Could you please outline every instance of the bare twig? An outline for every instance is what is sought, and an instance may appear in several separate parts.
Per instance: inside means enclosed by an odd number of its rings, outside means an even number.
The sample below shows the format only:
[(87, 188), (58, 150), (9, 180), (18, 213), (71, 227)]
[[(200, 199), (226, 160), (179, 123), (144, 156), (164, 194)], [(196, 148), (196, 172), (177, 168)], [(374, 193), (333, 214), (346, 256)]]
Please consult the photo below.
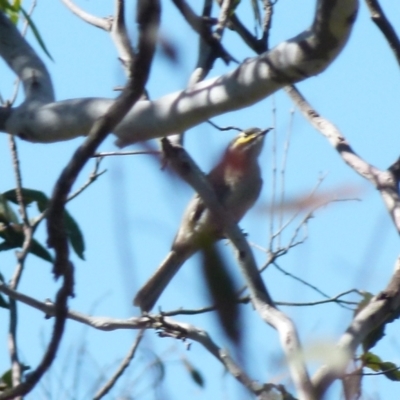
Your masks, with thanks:
[(233, 126), (221, 127), (216, 124), (210, 120), (206, 121), (215, 128), (221, 131), (235, 130), (240, 132), (240, 131), (244, 130), (243, 129)]
[[(271, 180), (270, 201), (273, 208), (276, 204), (277, 180), (277, 151), (276, 147), (277, 137), (277, 132), (275, 128), (273, 131), (271, 149), (272, 156), (271, 159)], [(270, 235), (269, 246), (271, 253), (273, 250), (273, 242), (274, 222), (275, 222), (274, 218), (270, 218), (269, 225), (269, 231)], [(272, 112), (273, 126), (275, 127), (277, 126), (276, 121), (276, 110), (275, 97), (273, 94), (272, 99)]]
[(76, 15), (84, 21), (89, 24), (106, 31), (111, 31), (112, 23), (111, 18), (100, 18), (92, 15), (86, 12), (70, 0), (62, 0), (65, 5)]
[[(287, 161), (289, 148), (290, 144), (292, 130), (293, 128), (294, 113), (292, 110), (287, 134), (284, 145), (281, 165), (280, 172), (280, 191), (279, 206), (281, 209), (278, 215), (278, 225), (280, 230), (283, 225), (283, 217), (284, 213), (283, 213), (285, 193), (285, 184), (286, 182), (285, 177), (287, 165)], [(281, 234), (279, 236), (277, 245), (279, 249), (280, 246)]]
[(223, 32), (227, 23), (229, 19), (229, 16), (231, 12), (233, 3), (233, 0), (222, 0), (222, 3), (220, 8), (220, 12), (215, 30), (214, 37), (216, 37), (219, 42), (222, 38)]
[[(134, 51), (131, 45), (126, 26), (124, 12), (125, 14), (125, 4), (124, 0), (116, 0), (115, 3), (116, 10), (115, 11), (115, 16), (112, 25), (111, 36), (118, 51), (120, 59), (127, 75), (129, 78), (132, 68), (132, 64), (134, 61), (135, 56)], [(149, 40), (154, 41), (157, 39), (149, 36)]]
[(273, 4), (271, 0), (263, 0), (264, 16), (262, 26), (262, 38), (259, 40), (263, 43), (264, 43), (267, 49), (269, 48), (268, 42), (269, 40), (269, 33), (271, 28), (273, 11)]
[(94, 157), (99, 158), (113, 156), (119, 156), (140, 155), (161, 155), (161, 151), (155, 151), (145, 150), (143, 151), (124, 151), (106, 152), (96, 153), (91, 157), (96, 158)]
[(143, 337), (144, 330), (140, 330), (132, 346), (116, 371), (106, 384), (97, 392), (93, 398), (93, 400), (98, 400), (105, 396), (112, 388), (123, 374), (126, 369), (129, 365), (132, 360), (141, 341)]
[[(261, 385), (247, 376), (243, 370), (239, 367), (225, 350), (219, 348), (210, 337), (207, 332), (192, 325), (175, 321), (170, 318), (163, 315), (144, 315), (123, 320), (106, 317), (95, 317), (83, 314), (72, 310), (68, 310), (68, 318), (73, 320), (103, 331), (110, 331), (124, 329), (134, 330), (135, 329), (154, 329), (158, 331), (160, 336), (166, 336), (184, 340), (190, 339), (201, 344), (213, 355), (232, 373), (234, 377), (253, 393), (258, 394), (279, 388), (272, 385)], [(5, 284), (0, 281), (0, 291), (10, 297), (41, 311), (48, 317), (56, 315), (55, 306), (52, 302), (41, 302), (31, 297), (11, 289)]]
[(400, 41), (397, 35), (395, 30), (390, 22), (386, 16), (380, 5), (378, 0), (365, 0), (366, 3), (370, 11), (371, 17), (373, 21), (381, 31), (386, 39), (394, 54), (399, 65), (400, 65)]
[(68, 196), (67, 201), (68, 202), (72, 200), (78, 196), (89, 186), (98, 178), (106, 172), (106, 170), (99, 172), (100, 162), (101, 164), (102, 158), (100, 157), (96, 159), (94, 168), (93, 170), (90, 174), (87, 180), (80, 188), (70, 195)]
[[(19, 208), (19, 213), (22, 219), (23, 223), (24, 239), (21, 251), (17, 253), (17, 265), (9, 285), (13, 289), (17, 289), (20, 280), (22, 275), (25, 260), (27, 256), (33, 237), (33, 229), (29, 221), (27, 210), (22, 194), (22, 177), (18, 152), (16, 142), (14, 136), (9, 134), (8, 136), (16, 185), (16, 196)], [(12, 387), (20, 385), (22, 378), (22, 366), (18, 356), (17, 333), (17, 329), (18, 315), (17, 304), (15, 300), (10, 298), (9, 305), (10, 320), (9, 325), (8, 342), (11, 364)], [(20, 80), (18, 77), (15, 83), (14, 93), (8, 103), (11, 106), (15, 101), (19, 92)], [(27, 19), (21, 33), (23, 37), (26, 35), (29, 25)], [(28, 15), (32, 15), (36, 5), (36, 1), (33, 1), (29, 10)], [(22, 399), (18, 395), (15, 400)]]
[[(86, 182), (78, 189), (75, 192), (68, 196), (67, 201), (68, 202), (72, 200), (82, 193), (85, 190), (99, 177), (104, 174), (107, 170), (102, 171), (98, 173), (98, 169), (100, 165), (101, 157), (96, 161), (95, 166), (93, 170), (90, 174)], [(38, 226), (47, 216), (48, 208), (41, 213), (35, 217), (31, 223), (33, 231), (35, 231), (35, 230)]]
[(212, 35), (209, 27), (210, 21), (197, 16), (195, 13), (185, 1), (186, 0), (172, 0), (175, 5), (192, 28), (193, 30), (197, 32), (208, 45), (215, 50), (219, 57), (227, 64), (232, 61), (237, 62), (223, 47), (217, 38)]
[[(21, 216), (23, 223), (24, 239), (22, 247), (22, 251), (17, 253), (17, 264), (9, 286), (13, 289), (17, 289), (23, 271), (25, 259), (28, 253), (31, 244), (33, 231), (30, 224), (26, 208), (22, 194), (22, 178), (18, 154), (17, 147), (15, 139), (12, 135), (8, 135), (10, 148), (12, 159), (16, 185), (16, 195), (19, 207), (19, 212)], [(8, 346), (10, 355), (12, 376), (12, 387), (18, 386), (21, 382), (22, 374), (22, 367), (19, 358), (17, 340), (17, 323), (18, 319), (17, 308), (17, 303), (11, 298), (9, 302), (10, 308), (9, 307), (10, 318), (8, 336)], [(20, 399), (21, 397), (16, 398)]]
[(380, 170), (371, 164), (367, 162), (354, 152), (349, 143), (336, 127), (329, 121), (318, 114), (294, 86), (288, 86), (284, 88), (305, 117), (321, 134), (327, 138), (331, 145), (335, 148), (346, 164), (376, 187), (380, 193), (383, 200), (397, 230), (400, 234), (400, 199), (398, 187), (399, 178), (396, 173), (390, 169), (384, 171)]
[[(285, 270), (281, 267), (275, 262), (273, 264), (277, 270), (278, 270), (285, 275), (290, 277), (295, 280), (308, 287), (320, 294), (322, 296), (326, 298), (330, 302), (332, 301), (332, 297), (325, 293), (317, 287), (314, 285), (295, 275)], [(348, 309), (353, 310), (353, 308), (351, 308), (341, 302), (338, 302), (339, 305), (344, 308)], [(344, 292), (346, 294), (353, 292), (353, 289), (352, 291)], [(350, 303), (353, 304), (353, 305), (358, 303)], [(310, 304), (308, 305), (312, 305), (314, 304)]]
[[(275, 301), (275, 304), (280, 306), (299, 307), (313, 306), (322, 305), (330, 303), (334, 303), (350, 305), (357, 305), (358, 302), (343, 300), (339, 299), (342, 297), (352, 293), (361, 293), (357, 290), (353, 289), (338, 294), (338, 295), (328, 298), (324, 300), (320, 300), (307, 302), (295, 302)], [(208, 307), (204, 307), (197, 309), (180, 309), (169, 311), (161, 311), (160, 314), (164, 316), (168, 316), (170, 317), (180, 315), (194, 315), (212, 312), (216, 310), (216, 306), (210, 306)], [(250, 302), (250, 296), (245, 296), (238, 299), (237, 302), (245, 304)]]

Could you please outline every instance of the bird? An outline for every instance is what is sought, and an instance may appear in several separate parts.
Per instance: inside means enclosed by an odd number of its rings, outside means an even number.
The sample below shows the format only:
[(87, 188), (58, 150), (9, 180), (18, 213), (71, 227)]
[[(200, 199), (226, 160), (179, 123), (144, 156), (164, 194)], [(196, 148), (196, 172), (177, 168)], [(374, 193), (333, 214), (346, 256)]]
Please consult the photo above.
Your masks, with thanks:
[[(207, 178), (215, 192), (218, 199), (229, 213), (235, 222), (239, 222), (246, 213), (254, 204), (258, 198), (262, 188), (261, 171), (258, 160), (263, 147), (265, 136), (272, 128), (262, 130), (258, 128), (250, 128), (244, 130), (229, 143), (220, 161), (208, 174)], [(144, 312), (148, 312), (152, 309), (164, 290), (185, 261), (198, 251), (204, 246), (204, 238), (207, 238), (207, 243), (212, 243), (224, 238), (223, 228), (219, 225), (217, 220), (205, 206), (200, 196), (196, 194), (189, 203), (184, 214), (179, 228), (168, 254), (153, 274), (137, 293), (134, 299), (134, 305), (138, 306)]]

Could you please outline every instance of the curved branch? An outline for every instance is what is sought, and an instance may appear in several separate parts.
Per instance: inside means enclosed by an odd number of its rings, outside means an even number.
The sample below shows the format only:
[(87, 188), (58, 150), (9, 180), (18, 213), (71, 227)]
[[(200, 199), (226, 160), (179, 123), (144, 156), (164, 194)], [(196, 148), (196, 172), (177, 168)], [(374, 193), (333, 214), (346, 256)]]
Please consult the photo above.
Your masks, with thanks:
[(48, 245), (55, 249), (55, 260), (53, 270), (56, 278), (61, 275), (63, 270), (68, 264), (69, 251), (67, 237), (64, 227), (63, 211), (71, 188), (81, 170), (100, 144), (126, 114), (132, 106), (141, 96), (147, 81), (155, 49), (154, 35), (157, 31), (160, 18), (160, 6), (158, 0), (147, 1), (141, 0), (139, 4), (137, 16), (140, 33), (138, 47), (138, 54), (130, 68), (130, 78), (126, 88), (105, 114), (94, 123), (85, 142), (79, 147), (57, 181), (49, 206), (47, 215)]
[[(9, 66), (16, 74), (22, 82), (25, 94), (25, 101), (30, 107), (26, 107), (26, 111), (44, 104), (54, 101), (54, 92), (50, 76), (43, 62), (21, 34), (13, 23), (0, 11), (0, 55)], [(4, 111), (0, 112), (0, 127), (3, 126), (4, 120), (2, 120)]]
[(70, 0), (61, 0), (64, 4), (69, 10), (80, 18), (87, 23), (96, 27), (102, 29), (106, 31), (111, 31), (112, 23), (111, 19), (100, 18), (88, 13), (79, 7), (74, 3)]
[(394, 54), (399, 65), (400, 65), (400, 41), (397, 35), (395, 30), (383, 11), (378, 1), (379, 0), (366, 0), (366, 3), (369, 9), (371, 16), (372, 21), (376, 24), (386, 39)]

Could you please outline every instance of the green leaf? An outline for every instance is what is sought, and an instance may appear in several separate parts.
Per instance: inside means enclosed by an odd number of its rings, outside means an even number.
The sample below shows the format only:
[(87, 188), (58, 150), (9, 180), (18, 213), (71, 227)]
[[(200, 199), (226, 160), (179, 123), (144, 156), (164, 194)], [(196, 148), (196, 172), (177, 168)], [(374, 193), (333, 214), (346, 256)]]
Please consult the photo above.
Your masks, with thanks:
[(362, 359), (364, 366), (376, 372), (382, 371), (380, 367), (382, 363), (382, 361), (379, 356), (373, 353), (369, 352), (366, 353), (362, 355)]
[(6, 388), (12, 388), (12, 378), (11, 369), (7, 371), (0, 377), (0, 381), (4, 383), (6, 386)]
[[(67, 210), (65, 210), (64, 215), (64, 220), (67, 237), (70, 242), (73, 249), (80, 259), (85, 260), (84, 256), (85, 246), (83, 235), (77, 223)], [(49, 200), (46, 194), (40, 191), (32, 189), (22, 188), (21, 190), (23, 199), (25, 204), (29, 205), (36, 202), (38, 208), (41, 213), (46, 210), (49, 204)], [(15, 189), (3, 193), (3, 196), (8, 200), (16, 204), (18, 203)]]
[(192, 365), (185, 357), (182, 361), (186, 369), (189, 373), (191, 377), (196, 384), (201, 387), (204, 387), (205, 384), (204, 379), (202, 375), (199, 370)]
[(22, 8), (20, 8), (20, 10), (28, 22), (30, 29), (31, 27), (32, 32), (34, 35), (40, 46), (47, 56), (53, 61), (54, 61), (46, 47), (36, 26), (32, 20), (27, 12)]
[(393, 381), (400, 381), (400, 374), (399, 367), (395, 364), (391, 362), (386, 362), (382, 361), (380, 357), (370, 352), (363, 354), (362, 358), (364, 366), (376, 372), (383, 372), (385, 376), (389, 379)]
[[(45, 193), (37, 190), (32, 189), (22, 188), (21, 191), (23, 199), (25, 205), (29, 205), (33, 203), (37, 203), (37, 206), (40, 212), (42, 212), (48, 207), (49, 200)], [(8, 200), (16, 204), (18, 204), (17, 196), (15, 191), (17, 190), (13, 189), (3, 193), (3, 196)]]
[(0, 308), (10, 309), (9, 308), (9, 304), (4, 298), (1, 294), (0, 297)]
[(49, 251), (37, 241), (38, 240), (33, 239), (29, 251), (30, 252), (40, 258), (51, 263), (54, 261), (53, 257)]
[(0, 10), (6, 13), (9, 17), (12, 22), (16, 25), (19, 19), (20, 5), (21, 2), (19, 0), (15, 0), (13, 5), (7, 0), (0, 0)]
[(19, 223), (18, 218), (17, 216), (9, 204), (9, 203), (5, 197), (6, 196), (4, 196), (0, 194), (0, 223), (6, 223), (4, 224), (13, 223)]
[[(9, 224), (8, 226), (0, 230), (0, 237), (5, 240), (0, 244), (0, 251), (6, 251), (11, 249), (18, 248), (22, 247), (24, 240), (23, 225), (19, 224)], [(53, 258), (47, 249), (39, 243), (36, 239), (32, 239), (31, 245), (29, 249), (29, 252), (49, 262), (53, 262)]]
[(64, 220), (67, 235), (72, 247), (80, 259), (85, 260), (84, 255), (85, 245), (83, 236), (81, 230), (76, 222), (69, 213), (65, 209)]
[(389, 380), (394, 381), (400, 381), (400, 374), (399, 367), (395, 364), (391, 362), (383, 362), (382, 365), (381, 369), (384, 374)]

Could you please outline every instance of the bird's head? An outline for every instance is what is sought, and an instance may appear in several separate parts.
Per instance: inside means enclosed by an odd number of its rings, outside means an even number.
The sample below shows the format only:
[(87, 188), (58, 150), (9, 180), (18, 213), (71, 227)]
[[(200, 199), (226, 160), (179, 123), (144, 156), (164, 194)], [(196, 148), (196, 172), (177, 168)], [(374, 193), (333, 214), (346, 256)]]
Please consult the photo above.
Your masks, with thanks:
[(237, 164), (247, 163), (251, 163), (252, 161), (256, 161), (261, 152), (263, 147), (264, 141), (266, 135), (272, 128), (262, 130), (258, 128), (250, 128), (243, 131), (234, 139), (232, 141), (228, 147), (226, 156), (228, 157), (230, 163)]

